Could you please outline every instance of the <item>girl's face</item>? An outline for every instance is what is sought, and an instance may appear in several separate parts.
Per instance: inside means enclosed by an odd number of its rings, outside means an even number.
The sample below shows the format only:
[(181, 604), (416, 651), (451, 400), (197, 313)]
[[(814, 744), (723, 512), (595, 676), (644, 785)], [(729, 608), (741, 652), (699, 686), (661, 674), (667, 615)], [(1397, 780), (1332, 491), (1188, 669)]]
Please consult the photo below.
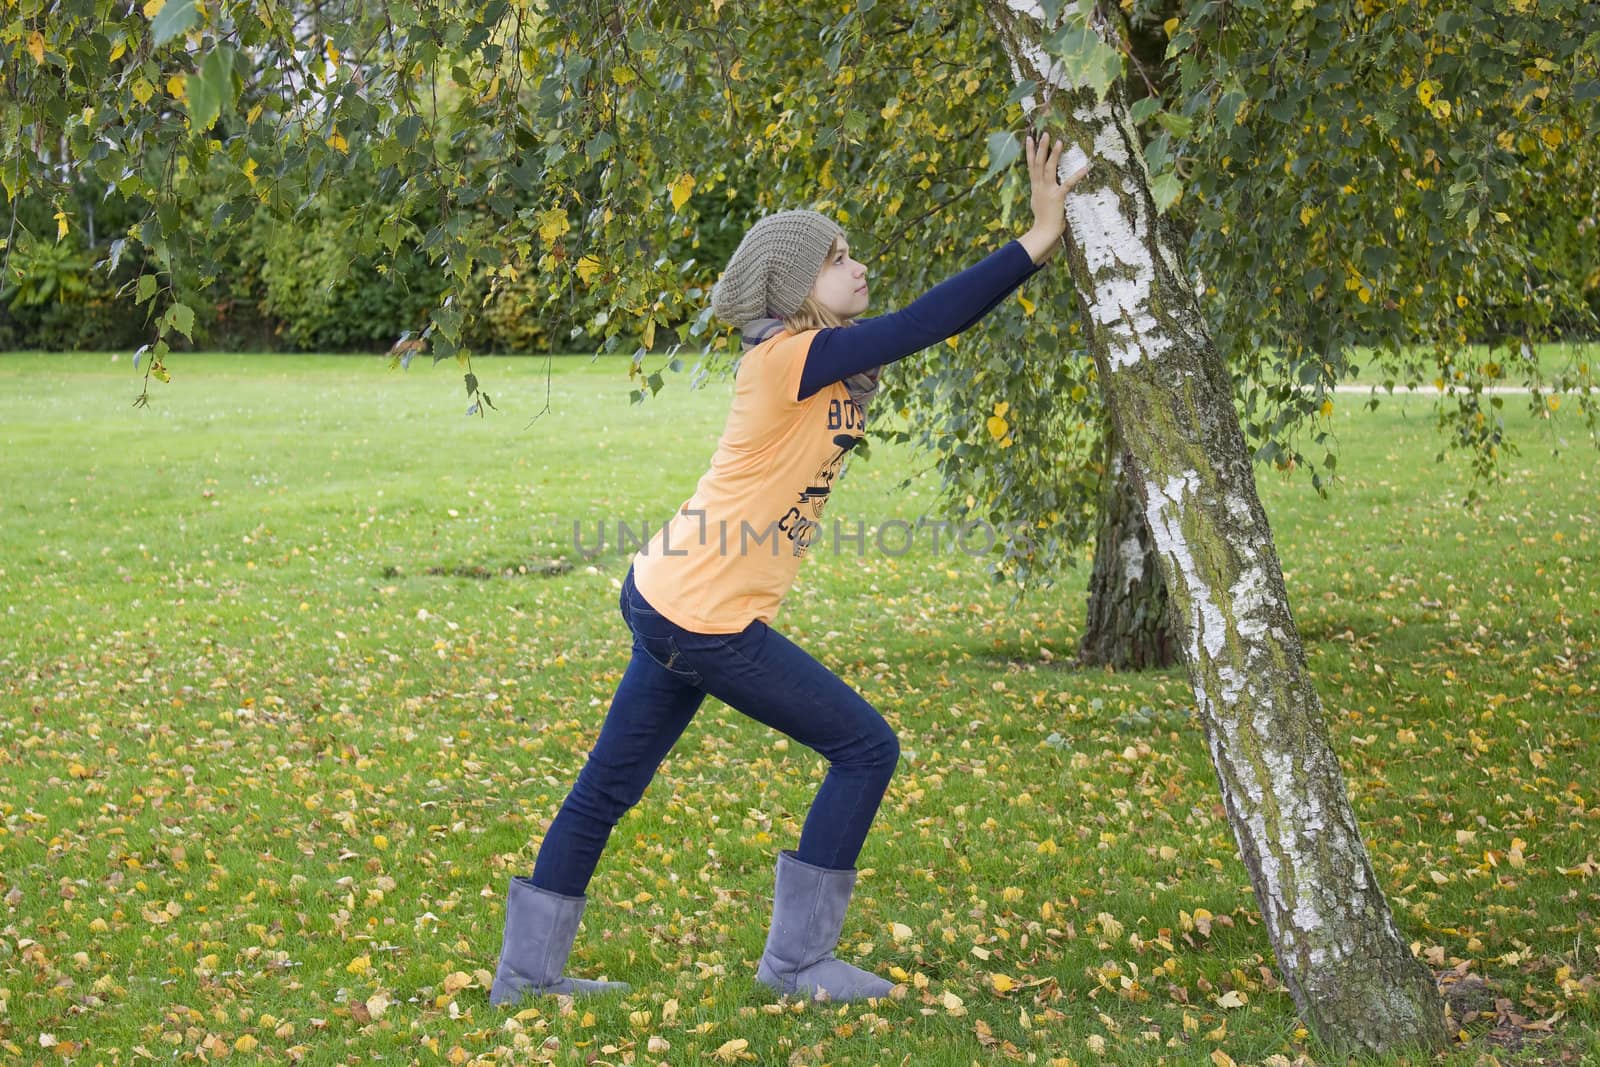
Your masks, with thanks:
[(842, 238), (837, 238), (819, 273), (810, 294), (817, 303), (842, 319), (852, 319), (866, 310), (869, 301), (865, 266), (851, 258), (847, 242)]

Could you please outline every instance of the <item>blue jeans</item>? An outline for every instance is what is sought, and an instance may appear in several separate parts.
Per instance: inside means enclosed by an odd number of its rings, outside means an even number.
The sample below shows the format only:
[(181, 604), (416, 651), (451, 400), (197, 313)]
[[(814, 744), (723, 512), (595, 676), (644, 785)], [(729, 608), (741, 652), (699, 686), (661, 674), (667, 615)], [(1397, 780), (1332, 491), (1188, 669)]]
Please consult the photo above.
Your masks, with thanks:
[(799, 859), (818, 867), (844, 869), (853, 867), (898, 761), (899, 743), (894, 731), (867, 701), (809, 654), (758, 619), (737, 634), (702, 634), (681, 628), (653, 609), (637, 591), (630, 567), (619, 598), (619, 609), (633, 634), (632, 655), (586, 763), (544, 837), (531, 879), (538, 887), (572, 896), (583, 894), (614, 826), (641, 797), (656, 771), (708, 694), (818, 752), (831, 763), (807, 817), (797, 850)]

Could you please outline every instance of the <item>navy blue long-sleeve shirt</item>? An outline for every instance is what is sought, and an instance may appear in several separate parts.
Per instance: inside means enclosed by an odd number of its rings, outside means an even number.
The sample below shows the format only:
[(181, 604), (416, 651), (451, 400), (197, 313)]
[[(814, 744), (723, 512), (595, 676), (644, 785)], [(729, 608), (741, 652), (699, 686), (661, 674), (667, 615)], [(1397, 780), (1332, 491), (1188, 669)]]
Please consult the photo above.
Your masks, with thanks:
[(822, 329), (812, 342), (803, 367), (796, 400), (803, 400), (826, 386), (872, 368), (898, 360), (968, 329), (1040, 268), (1019, 241), (1013, 240), (976, 264), (937, 285), (899, 311), (860, 320), (848, 327)]

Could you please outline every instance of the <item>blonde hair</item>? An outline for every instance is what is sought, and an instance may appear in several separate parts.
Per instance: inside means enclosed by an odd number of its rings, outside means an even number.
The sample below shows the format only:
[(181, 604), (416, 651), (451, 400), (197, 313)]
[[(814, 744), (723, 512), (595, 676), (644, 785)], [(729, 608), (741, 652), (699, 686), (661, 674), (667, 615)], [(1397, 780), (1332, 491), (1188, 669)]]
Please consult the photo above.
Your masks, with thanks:
[(793, 333), (826, 328), (853, 325), (853, 320), (841, 318), (825, 308), (812, 297), (808, 295), (800, 307), (793, 315), (785, 316), (783, 320), (786, 329)]
[[(834, 328), (852, 325), (854, 320), (842, 318), (823, 306), (808, 294), (798, 310), (792, 314), (783, 317), (785, 328), (792, 333), (828, 328)], [(836, 236), (824, 261), (830, 260), (841, 250), (840, 241)]]

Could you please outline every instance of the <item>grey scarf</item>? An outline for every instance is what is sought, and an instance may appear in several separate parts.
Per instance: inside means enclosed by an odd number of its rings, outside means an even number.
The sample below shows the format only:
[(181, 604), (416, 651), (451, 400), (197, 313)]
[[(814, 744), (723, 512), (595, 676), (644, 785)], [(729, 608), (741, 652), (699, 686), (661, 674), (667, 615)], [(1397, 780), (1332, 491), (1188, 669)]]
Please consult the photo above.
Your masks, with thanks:
[[(843, 383), (846, 387), (852, 400), (859, 406), (864, 418), (870, 402), (878, 391), (881, 365), (845, 378)], [(748, 352), (784, 328), (783, 320), (775, 318), (760, 318), (747, 323), (741, 331), (742, 352)]]

